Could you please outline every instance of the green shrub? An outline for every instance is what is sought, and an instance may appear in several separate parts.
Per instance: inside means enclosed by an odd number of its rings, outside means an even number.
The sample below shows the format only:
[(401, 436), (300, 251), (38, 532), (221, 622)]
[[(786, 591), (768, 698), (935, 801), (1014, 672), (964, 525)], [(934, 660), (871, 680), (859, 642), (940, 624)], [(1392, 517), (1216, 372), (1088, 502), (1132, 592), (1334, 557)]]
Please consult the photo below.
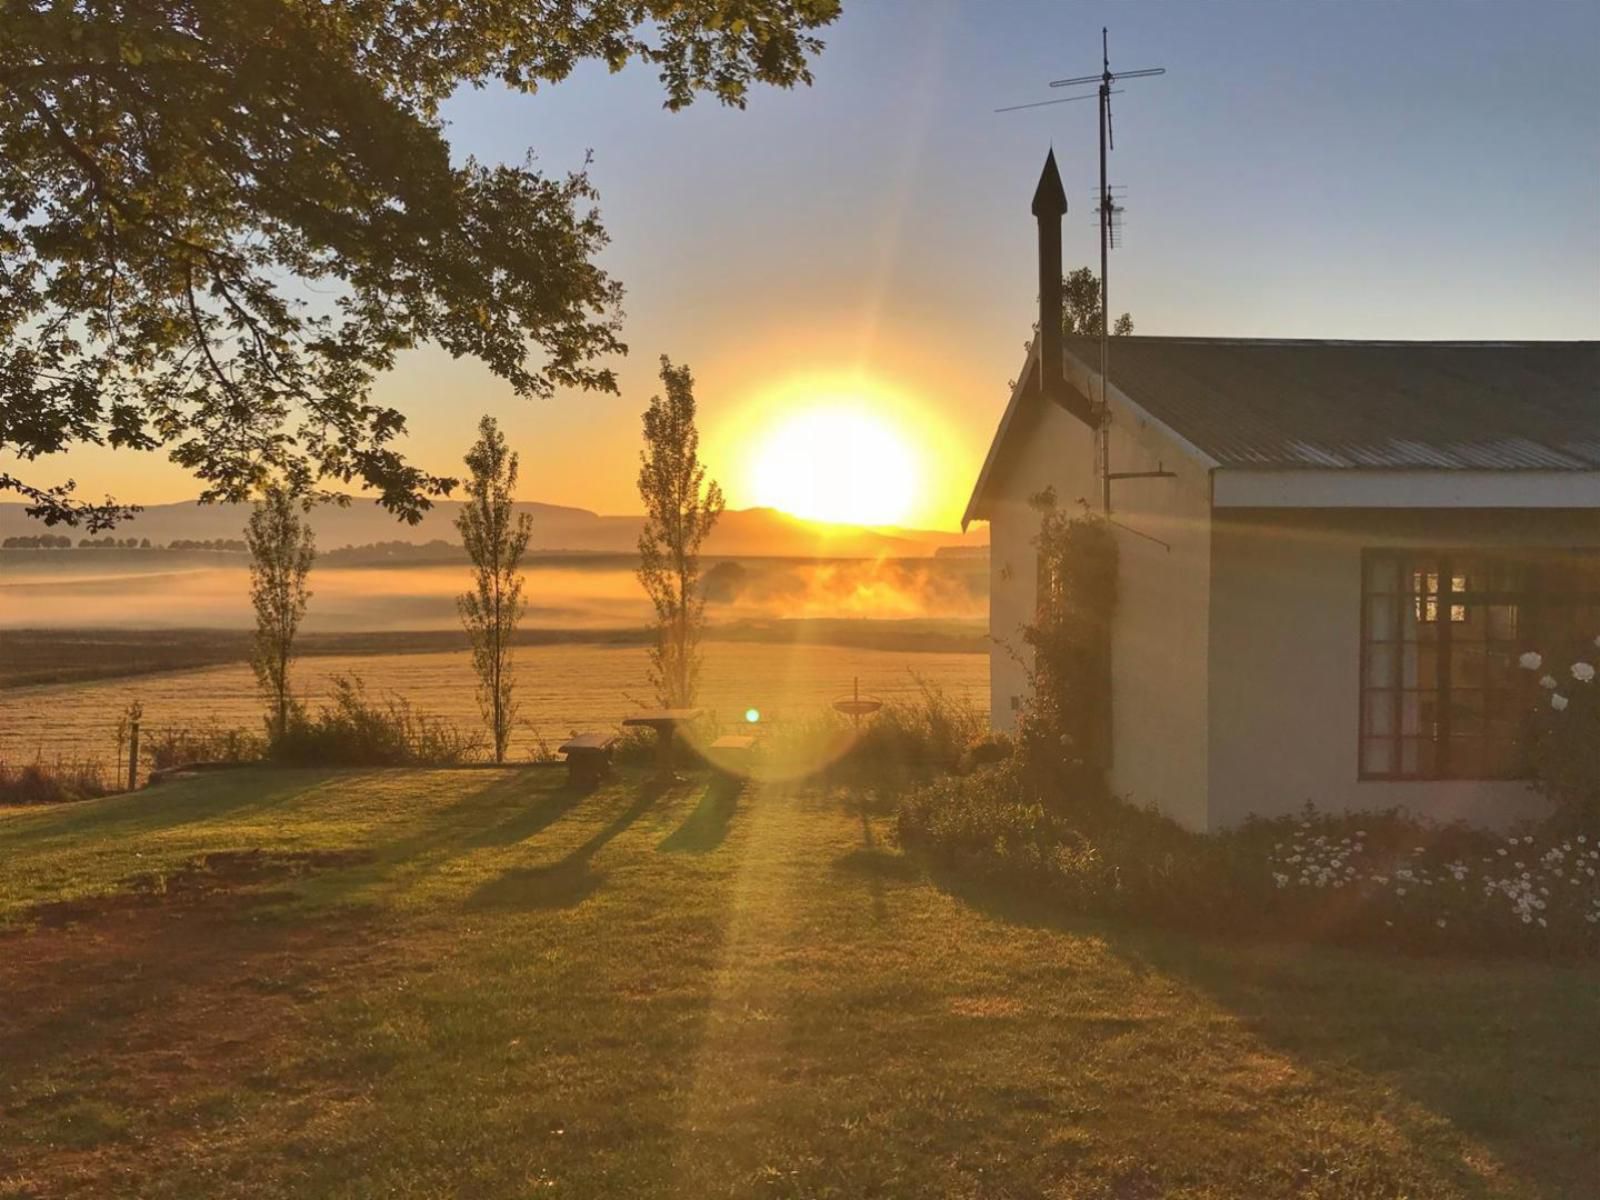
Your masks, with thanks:
[(269, 754), (278, 761), (301, 765), (381, 766), (386, 765), (454, 765), (474, 758), (480, 750), (480, 739), (461, 732), (455, 725), (416, 710), (405, 698), (392, 694), (380, 702), (369, 699), (359, 678), (339, 676), (333, 679), (330, 701), (312, 717), (299, 710), (291, 712), (286, 730), (271, 743)]
[(900, 841), (946, 869), (1048, 900), (1073, 914), (1123, 916), (1210, 934), (1246, 933), (1430, 951), (1600, 955), (1600, 840), (1592, 834), (1522, 831), (1512, 838), (1458, 825), (1436, 826), (1394, 812), (1326, 815), (1309, 808), (1297, 818), (1251, 821), (1238, 829), (1208, 836), (1187, 831), (1159, 814), (1097, 797), (1039, 797), (1024, 763), (1014, 760), (963, 778), (942, 779), (903, 800), (897, 817)]

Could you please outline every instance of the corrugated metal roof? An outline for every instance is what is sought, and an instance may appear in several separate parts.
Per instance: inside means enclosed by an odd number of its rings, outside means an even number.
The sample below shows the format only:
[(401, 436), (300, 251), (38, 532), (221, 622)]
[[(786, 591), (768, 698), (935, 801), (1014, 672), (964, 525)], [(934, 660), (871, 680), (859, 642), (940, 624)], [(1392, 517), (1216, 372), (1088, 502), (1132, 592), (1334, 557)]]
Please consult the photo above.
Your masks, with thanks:
[[(1161, 338), (1131, 336), (1111, 339), (1111, 384), (1226, 468), (1396, 468), (1590, 471), (1600, 469), (1600, 342), (1489, 343), (1367, 342)], [(1069, 337), (1066, 352), (1097, 372), (1099, 340)]]

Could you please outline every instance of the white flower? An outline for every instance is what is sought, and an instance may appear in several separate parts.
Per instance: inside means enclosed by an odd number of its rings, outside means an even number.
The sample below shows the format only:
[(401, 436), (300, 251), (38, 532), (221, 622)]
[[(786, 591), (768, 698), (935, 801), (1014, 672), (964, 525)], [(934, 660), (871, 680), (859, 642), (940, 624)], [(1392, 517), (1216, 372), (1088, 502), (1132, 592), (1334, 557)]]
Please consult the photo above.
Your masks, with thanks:
[(1595, 669), (1593, 665), (1586, 662), (1580, 661), (1572, 664), (1570, 670), (1573, 677), (1577, 680), (1584, 683), (1592, 682), (1595, 677)]
[(1528, 670), (1538, 670), (1542, 665), (1542, 656), (1534, 651), (1527, 651), (1520, 655), (1518, 662), (1521, 668)]
[(1547, 927), (1547, 920), (1543, 917), (1537, 918), (1537, 924), (1543, 927)]
[(1396, 895), (1405, 895), (1407, 890), (1403, 887), (1396, 887)]
[(1436, 921), (1437, 926), (1440, 928), (1446, 927), (1446, 919), (1441, 918)]
[(1551, 705), (1554, 710), (1559, 711), (1565, 710), (1568, 706), (1568, 701), (1566, 697), (1558, 693), (1551, 695)]
[(1549, 674), (1544, 674), (1539, 681), (1539, 685), (1548, 690), (1553, 690), (1559, 685), (1555, 677)]

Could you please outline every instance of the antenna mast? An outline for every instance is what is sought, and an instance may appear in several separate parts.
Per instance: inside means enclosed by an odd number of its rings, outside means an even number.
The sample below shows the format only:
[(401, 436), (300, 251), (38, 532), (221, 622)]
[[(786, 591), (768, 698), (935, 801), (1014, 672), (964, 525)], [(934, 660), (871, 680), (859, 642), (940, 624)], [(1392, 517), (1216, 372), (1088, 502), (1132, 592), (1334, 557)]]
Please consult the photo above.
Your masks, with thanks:
[[(1112, 85), (1127, 79), (1165, 75), (1164, 67), (1115, 72), (1110, 69), (1107, 28), (1102, 27), (1102, 71), (1097, 75), (1052, 81), (1048, 86), (1055, 88), (1098, 85), (1099, 115), (1099, 201), (1098, 205), (1100, 244), (1100, 391), (1096, 439), (1096, 472), (1101, 482), (1102, 509), (1108, 515), (1111, 511), (1111, 473), (1109, 458), (1110, 411), (1108, 406), (1109, 312), (1109, 251), (1112, 245), (1116, 207), (1108, 180), (1108, 151), (1114, 149), (1110, 96), (1123, 90)], [(1063, 100), (1011, 106), (995, 111), (1009, 111), (1067, 101)]]

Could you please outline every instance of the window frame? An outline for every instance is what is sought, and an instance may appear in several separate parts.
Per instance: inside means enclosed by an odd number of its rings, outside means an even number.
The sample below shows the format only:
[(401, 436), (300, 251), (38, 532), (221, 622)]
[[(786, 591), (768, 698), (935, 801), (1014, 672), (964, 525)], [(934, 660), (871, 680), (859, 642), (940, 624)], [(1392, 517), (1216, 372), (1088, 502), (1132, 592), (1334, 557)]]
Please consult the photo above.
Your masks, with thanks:
[[(1469, 622), (1470, 612), (1461, 623), (1451, 620), (1456, 595), (1479, 597), (1471, 603), (1486, 609), (1494, 602), (1480, 597), (1500, 594), (1489, 590), (1455, 592), (1453, 585), (1459, 563), (1472, 563), (1489, 570), (1513, 564), (1535, 573), (1501, 602), (1517, 605), (1518, 627), (1514, 641), (1520, 651), (1544, 649), (1531, 643), (1525, 617), (1547, 606), (1538, 582), (1538, 566), (1568, 557), (1600, 559), (1600, 547), (1550, 547), (1390, 545), (1362, 547), (1358, 588), (1360, 611), (1356, 705), (1357, 781), (1403, 783), (1477, 782), (1523, 782), (1531, 776), (1525, 741), (1516, 767), (1508, 772), (1490, 772), (1485, 768), (1469, 773), (1451, 771), (1454, 624)], [(1407, 597), (1435, 596), (1437, 633), (1433, 641), (1435, 722), (1429, 739), (1435, 748), (1430, 771), (1409, 773), (1403, 771), (1403, 678), (1403, 606)], [(1383, 562), (1395, 564), (1395, 628), (1390, 642), (1373, 640), (1371, 601), (1377, 593), (1369, 589), (1375, 566)], [(1393, 696), (1393, 733), (1374, 735), (1367, 728), (1368, 696), (1386, 690)], [(1387, 688), (1368, 686), (1373, 648), (1384, 644), (1397, 648), (1391, 668), (1394, 682)], [(1435, 592), (1412, 592), (1408, 579), (1420, 559), (1433, 562), (1439, 582)], [(1367, 744), (1381, 736), (1391, 744), (1390, 770), (1379, 771), (1368, 769)], [(1486, 748), (1495, 742), (1486, 732), (1479, 735), (1480, 744)], [(1575, 592), (1579, 606), (1590, 592)], [(1487, 762), (1488, 754), (1479, 754), (1479, 762)], [(1486, 687), (1461, 691), (1492, 691)]]

